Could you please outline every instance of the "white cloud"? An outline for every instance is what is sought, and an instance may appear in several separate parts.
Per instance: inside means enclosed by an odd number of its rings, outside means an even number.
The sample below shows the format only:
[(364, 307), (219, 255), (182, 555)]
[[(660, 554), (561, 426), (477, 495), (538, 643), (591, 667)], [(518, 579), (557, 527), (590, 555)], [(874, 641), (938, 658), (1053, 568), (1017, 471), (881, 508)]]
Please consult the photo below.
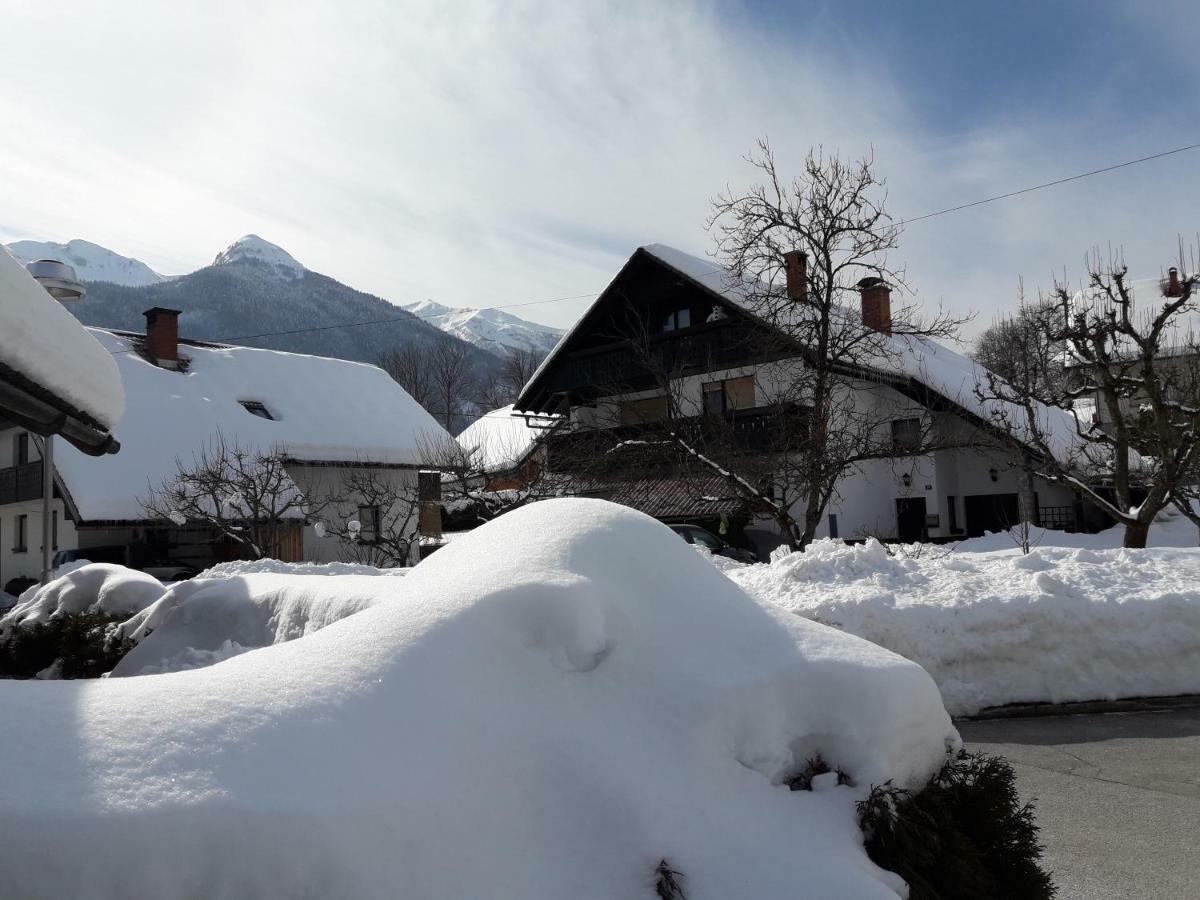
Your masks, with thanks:
[[(1174, 132), (1130, 133), (1108, 123), (1069, 115), (1056, 122), (1012, 122), (986, 132), (950, 135), (921, 131), (883, 66), (856, 65), (848, 38), (794, 42), (733, 25), (719, 9), (703, 4), (440, 3), (171, 5), (128, 3), (56, 9), (30, 4), (7, 12), (0, 50), (13, 83), (0, 96), (0, 228), (46, 238), (86, 237), (172, 273), (207, 264), (223, 245), (249, 231), (279, 243), (312, 268), (401, 303), (425, 297), (455, 304), (501, 304), (601, 289), (636, 244), (658, 240), (703, 253), (711, 244), (702, 227), (710, 195), (751, 175), (740, 159), (760, 134), (769, 135), (785, 165), (815, 143), (857, 154), (872, 144), (891, 187), (893, 213), (911, 216), (1160, 148)], [(1157, 269), (1178, 232), (1195, 230), (1187, 208), (1161, 190), (1167, 175), (1195, 188), (1195, 161), (1181, 158), (1126, 173), (912, 225), (902, 251), (921, 296), (990, 310), (1011, 300), (1018, 274), (1043, 283), (1054, 268), (1075, 264), (1092, 241), (1124, 242), (1135, 265)], [(586, 303), (581, 300), (526, 308), (523, 315), (567, 325)], [(59, 60), (46, 60), (45, 34), (53, 32)]]

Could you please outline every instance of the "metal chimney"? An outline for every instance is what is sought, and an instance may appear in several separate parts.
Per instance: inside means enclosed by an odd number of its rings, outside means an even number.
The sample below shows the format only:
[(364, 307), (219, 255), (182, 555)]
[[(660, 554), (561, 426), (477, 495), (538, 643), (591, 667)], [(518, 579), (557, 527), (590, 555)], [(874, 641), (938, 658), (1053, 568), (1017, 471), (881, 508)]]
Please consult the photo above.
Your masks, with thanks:
[(83, 300), (87, 291), (84, 286), (77, 278), (75, 270), (71, 266), (57, 260), (43, 259), (28, 263), (26, 269), (53, 297), (61, 302), (71, 302)]

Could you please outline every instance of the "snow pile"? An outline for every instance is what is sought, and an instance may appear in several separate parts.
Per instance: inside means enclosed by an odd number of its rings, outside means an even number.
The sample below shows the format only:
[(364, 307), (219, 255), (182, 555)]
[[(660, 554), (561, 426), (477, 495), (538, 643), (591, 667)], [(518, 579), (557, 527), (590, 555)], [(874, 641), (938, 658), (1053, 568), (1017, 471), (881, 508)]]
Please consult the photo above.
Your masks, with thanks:
[(921, 664), (937, 681), (949, 711), (959, 716), (1014, 702), (1061, 702), (1200, 692), (1200, 549), (1102, 550), (1040, 547), (1027, 554), (959, 554), (925, 545), (918, 556), (891, 555), (875, 540), (857, 546), (824, 539), (802, 553), (778, 554), (770, 564), (729, 569), (726, 575), (756, 597), (870, 640)]
[[(1123, 547), (1125, 527), (1118, 525), (1096, 534), (1072, 533), (1034, 527), (1029, 532), (1030, 545), (1034, 547), (1065, 547), (1081, 549), (1117, 549)], [(1200, 530), (1174, 508), (1168, 508), (1160, 513), (1150, 527), (1147, 542), (1147, 547), (1197, 547), (1200, 542)], [(993, 552), (1002, 551), (1019, 552), (1020, 542), (1019, 530), (990, 533), (953, 544), (955, 552)]]
[(125, 405), (121, 381), (114, 360), (61, 303), (51, 297), (11, 254), (0, 248), (0, 359), (0, 363), (107, 427), (111, 427), (121, 418)]
[[(21, 724), (0, 734), (0, 766), (21, 773), (0, 792), (0, 864), (6, 892), (23, 897), (481, 897), (532, 900), (654, 897), (653, 868), (667, 857), (693, 898), (896, 897), (895, 878), (875, 868), (865, 855), (853, 805), (873, 782), (919, 783), (958, 741), (933, 684), (919, 667), (866, 642), (752, 601), (658, 522), (600, 500), (542, 502), (514, 511), (454, 541), (402, 579), (362, 578), (355, 587), (384, 601), (304, 638), (239, 655), (202, 670), (90, 683), (0, 684), (0, 719)], [(815, 752), (849, 772), (857, 786), (793, 794), (781, 782)], [(340, 594), (342, 579), (305, 579), (312, 590)]]
[(340, 574), (334, 593), (325, 575), (228, 574), (211, 581), (207, 575), (174, 585), (152, 605), (121, 625), (121, 633), (137, 644), (110, 673), (115, 677), (178, 671), (211, 665), (238, 653), (300, 638), (373, 605), (380, 596), (372, 577)]
[(0, 619), (0, 635), (7, 636), (13, 629), (48, 623), (55, 616), (91, 612), (117, 616), (135, 614), (162, 597), (164, 587), (157, 579), (145, 573), (112, 564), (92, 563), (69, 571), (45, 585), (31, 587), (23, 593), (14, 607)]

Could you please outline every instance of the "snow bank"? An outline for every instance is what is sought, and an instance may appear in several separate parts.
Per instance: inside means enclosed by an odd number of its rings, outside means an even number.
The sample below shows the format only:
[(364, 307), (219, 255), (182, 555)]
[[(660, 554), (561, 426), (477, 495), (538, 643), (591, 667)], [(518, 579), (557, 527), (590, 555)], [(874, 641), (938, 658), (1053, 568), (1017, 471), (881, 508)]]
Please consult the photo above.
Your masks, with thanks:
[[(691, 900), (739, 897), (895, 897), (894, 880), (868, 862), (853, 807), (871, 782), (918, 783), (932, 772), (958, 740), (931, 680), (918, 666), (863, 641), (753, 601), (663, 526), (631, 510), (600, 501), (575, 499), (534, 504), (507, 514), (451, 543), (402, 579), (361, 578), (356, 587), (384, 601), (301, 639), (236, 656), (204, 670), (88, 683), (0, 684), (0, 719), (21, 724), (0, 734), (0, 766), (19, 773), (0, 794), (0, 864), (6, 891), (24, 897), (224, 897), (653, 898), (652, 869), (663, 857), (684, 873)], [(781, 781), (816, 751), (854, 776), (857, 786), (793, 794)], [(342, 579), (307, 579), (311, 589), (339, 593)]]
[(0, 636), (7, 636), (14, 628), (46, 623), (57, 615), (96, 612), (117, 616), (138, 613), (161, 597), (164, 590), (162, 583), (148, 574), (113, 564), (91, 563), (72, 569), (44, 586), (34, 586), (24, 592), (14, 607), (0, 619)]
[[(1118, 525), (1096, 534), (1071, 533), (1049, 529), (1030, 528), (1030, 544), (1035, 547), (1063, 547), (1098, 550), (1122, 548), (1124, 540), (1124, 525)], [(1149, 529), (1147, 547), (1181, 547), (1193, 548), (1200, 545), (1200, 530), (1175, 509), (1169, 508), (1160, 513)], [(988, 552), (1007, 551), (1019, 554), (1020, 540), (1016, 533), (996, 532), (962, 541), (953, 545), (954, 552)]]
[(114, 360), (62, 304), (51, 297), (7, 250), (0, 248), (0, 362), (103, 425), (110, 428), (120, 419), (125, 406), (124, 393)]
[[(174, 585), (154, 603), (120, 626), (122, 634), (137, 644), (110, 673), (114, 677), (163, 673), (203, 667), (248, 650), (290, 641), (312, 633), (374, 604), (380, 595), (371, 576), (341, 574), (333, 590), (326, 574), (310, 575), (262, 573), (225, 576), (213, 580), (206, 575)], [(280, 562), (281, 567), (303, 568)]]
[(965, 716), (986, 707), (1018, 702), (1058, 702), (1200, 692), (1200, 549), (1100, 550), (1041, 547), (1026, 555), (951, 552), (926, 545), (918, 557), (892, 556), (875, 540), (856, 546), (828, 540), (815, 542), (805, 553), (777, 554), (772, 563), (731, 569), (725, 574), (756, 597), (870, 640), (921, 664), (937, 681), (949, 712)]

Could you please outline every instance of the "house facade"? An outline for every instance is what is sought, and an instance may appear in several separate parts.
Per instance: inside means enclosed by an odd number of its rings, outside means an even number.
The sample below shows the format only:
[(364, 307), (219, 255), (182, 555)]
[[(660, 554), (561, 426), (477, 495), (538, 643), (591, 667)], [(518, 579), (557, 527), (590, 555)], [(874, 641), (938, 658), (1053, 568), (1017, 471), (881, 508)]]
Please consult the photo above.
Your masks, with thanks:
[[(759, 511), (745, 510), (716, 469), (685, 459), (694, 475), (642, 467), (637, 450), (648, 434), (662, 433), (664, 420), (703, 432), (709, 422), (732, 442), (730, 451), (769, 459), (778, 454), (788, 428), (804, 428), (808, 413), (802, 401), (781, 405), (777, 388), (791, 381), (804, 364), (802, 351), (762, 337), (772, 330), (715, 264), (659, 244), (640, 248), (525, 386), (515, 408), (528, 414), (562, 416), (562, 424), (544, 439), (550, 469), (577, 467), (587, 493), (629, 503), (667, 521), (693, 521), (724, 525), (731, 516), (742, 515), (748, 541), (761, 549), (779, 541), (773, 525)], [(1081, 504), (1070, 489), (1029, 476), (1025, 447), (995, 439), (992, 411), (975, 393), (983, 373), (965, 357), (931, 340), (890, 337), (890, 303), (886, 285), (871, 281), (863, 285), (862, 323), (878, 329), (892, 351), (875, 366), (863, 365), (838, 376), (862, 419), (878, 422), (895, 453), (858, 463), (838, 483), (816, 535), (846, 539), (952, 540), (1010, 528), (1024, 517), (1051, 527), (1083, 527)], [(612, 456), (618, 446), (633, 451), (634, 465), (600, 473), (590, 462)], [(1073, 426), (1062, 411), (1045, 410), (1060, 431)], [(768, 477), (755, 487), (769, 494), (773, 487)], [(914, 449), (928, 446), (947, 448), (925, 453)]]
[[(113, 431), (122, 453), (101, 459), (71, 447), (55, 448), (53, 509), (57, 551), (62, 555), (141, 566), (165, 560), (202, 568), (219, 561), (246, 557), (246, 549), (201, 520), (174, 521), (149, 514), (144, 504), (152, 492), (220, 440), (226, 446), (278, 457), (296, 491), (314, 501), (307, 510), (292, 510), (280, 530), (279, 557), (294, 561), (326, 562), (346, 558), (345, 520), (355, 519), (358, 543), (375, 541), (390, 512), (358, 504), (348, 486), (356, 476), (387, 487), (387, 494), (413, 499), (413, 513), (398, 526), (412, 531), (415, 562), (418, 500), (425, 447), (453, 439), (397, 384), (379, 368), (349, 361), (179, 339), (176, 310), (148, 310), (146, 334), (88, 329), (119, 371), (127, 403), (125, 413)], [(20, 423), (0, 420), (0, 587), (15, 578), (36, 578), (40, 562), (40, 531), (32, 524), (42, 509), (42, 463), (37, 437)], [(337, 506), (317, 502), (335, 493), (340, 496)]]

